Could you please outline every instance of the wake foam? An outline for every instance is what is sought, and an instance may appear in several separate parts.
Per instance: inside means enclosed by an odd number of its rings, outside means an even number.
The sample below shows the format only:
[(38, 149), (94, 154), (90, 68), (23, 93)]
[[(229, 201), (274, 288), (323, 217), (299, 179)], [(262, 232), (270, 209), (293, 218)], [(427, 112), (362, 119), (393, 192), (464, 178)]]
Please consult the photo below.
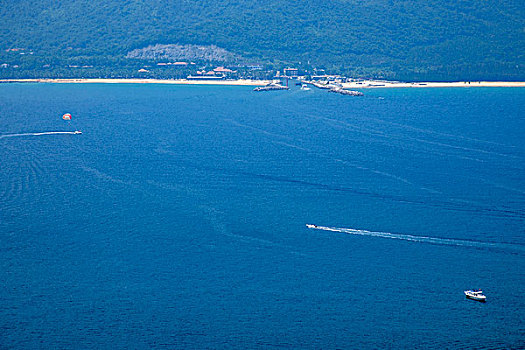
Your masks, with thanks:
[(30, 133), (6, 134), (7, 135), (0, 135), (0, 139), (5, 138), (14, 137), (33, 136), (53, 135), (62, 134), (69, 134), (73, 135), (77, 134), (75, 132), (63, 131), (54, 131), (50, 132)]
[(384, 232), (379, 232), (348, 228), (342, 228), (318, 226), (307, 224), (308, 228), (326, 231), (336, 232), (354, 235), (376, 237), (401, 240), (414, 242), (454, 246), (463, 246), (479, 248), (505, 249), (504, 250), (510, 249), (521, 252), (525, 252), (525, 246), (517, 244), (488, 242), (454, 239), (450, 239), (434, 237), (422, 236)]

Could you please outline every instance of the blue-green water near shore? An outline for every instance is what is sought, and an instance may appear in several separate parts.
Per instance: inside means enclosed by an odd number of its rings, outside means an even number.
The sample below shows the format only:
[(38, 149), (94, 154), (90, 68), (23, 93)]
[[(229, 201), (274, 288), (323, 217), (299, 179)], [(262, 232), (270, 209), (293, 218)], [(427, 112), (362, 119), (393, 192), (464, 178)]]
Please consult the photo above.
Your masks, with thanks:
[[(401, 89), (366, 90), (363, 98), (351, 98), (319, 90), (255, 93), (248, 87), (74, 84), (2, 84), (0, 92), (0, 349), (75, 348), (91, 349), (108, 348), (349, 348), (516, 348), (525, 347), (525, 300), (522, 293), (525, 280), (525, 88)], [(462, 290), (481, 287), (489, 298), (486, 304), (466, 300)], [(58, 134), (30, 135), (34, 133), (80, 130), (82, 135)], [(309, 223), (338, 229), (331, 231), (305, 228)], [(74, 115), (70, 126), (60, 118), (66, 111)]]

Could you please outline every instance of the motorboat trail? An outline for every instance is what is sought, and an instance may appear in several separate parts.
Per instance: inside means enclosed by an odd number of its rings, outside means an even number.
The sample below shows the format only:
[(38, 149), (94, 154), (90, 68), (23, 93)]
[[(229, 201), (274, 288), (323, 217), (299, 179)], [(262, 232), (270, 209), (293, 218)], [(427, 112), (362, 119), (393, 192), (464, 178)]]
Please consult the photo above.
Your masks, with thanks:
[(61, 135), (66, 134), (75, 135), (82, 134), (82, 132), (78, 130), (74, 131), (54, 131), (48, 132), (28, 133), (22, 133), (10, 134), (0, 135), (0, 139), (3, 138), (15, 137), (34, 136), (55, 135)]
[(370, 231), (359, 229), (347, 228), (329, 227), (310, 224), (306, 224), (307, 228), (353, 235), (373, 237), (393, 239), (414, 242), (453, 246), (463, 246), (479, 248), (489, 248), (505, 250), (513, 250), (518, 252), (525, 253), (525, 246), (519, 244), (505, 243), (487, 242), (468, 240), (443, 238), (424, 236), (374, 231)]

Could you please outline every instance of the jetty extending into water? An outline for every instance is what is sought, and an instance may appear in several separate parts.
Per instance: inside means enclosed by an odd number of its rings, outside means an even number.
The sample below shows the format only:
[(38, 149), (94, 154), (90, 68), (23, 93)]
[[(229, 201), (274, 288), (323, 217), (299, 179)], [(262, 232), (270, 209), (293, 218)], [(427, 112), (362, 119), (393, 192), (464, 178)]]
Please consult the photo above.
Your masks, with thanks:
[(289, 90), (289, 87), (274, 83), (272, 83), (262, 87), (256, 87), (253, 91), (259, 92), (264, 91), (286, 90)]
[(342, 85), (342, 84), (336, 82), (324, 81), (326, 82), (308, 81), (303, 81), (303, 83), (312, 85), (316, 87), (316, 88), (328, 90), (328, 92), (337, 93), (344, 95), (351, 96), (361, 96), (365, 95), (362, 92), (353, 90), (345, 90)]
[(335, 86), (328, 84), (323, 84), (316, 82), (309, 82), (309, 83), (317, 88), (322, 89), (330, 89), (334, 87), (336, 87)]
[[(345, 90), (340, 84), (328, 83), (324, 84), (316, 82), (300, 81), (300, 84), (304, 84), (306, 87), (308, 83), (318, 88), (328, 90), (328, 92), (337, 93), (344, 95), (351, 96), (361, 96), (365, 95), (362, 92), (353, 90)], [(266, 91), (289, 90), (289, 87), (274, 82), (262, 87), (256, 87), (253, 91), (259, 92)]]
[(363, 96), (364, 94), (362, 92), (353, 90), (346, 90), (342, 88), (333, 88), (328, 91), (328, 92), (337, 93), (344, 95), (353, 96)]

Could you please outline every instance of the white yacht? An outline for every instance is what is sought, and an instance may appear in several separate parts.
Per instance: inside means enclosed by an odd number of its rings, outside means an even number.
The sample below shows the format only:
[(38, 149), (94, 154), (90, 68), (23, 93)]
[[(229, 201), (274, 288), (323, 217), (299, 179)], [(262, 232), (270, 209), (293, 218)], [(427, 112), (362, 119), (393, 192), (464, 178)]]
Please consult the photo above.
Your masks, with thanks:
[(466, 298), (482, 302), (485, 302), (486, 300), (486, 296), (484, 295), (483, 294), (482, 290), (466, 290), (468, 291), (464, 291), (464, 293), (466, 296)]

